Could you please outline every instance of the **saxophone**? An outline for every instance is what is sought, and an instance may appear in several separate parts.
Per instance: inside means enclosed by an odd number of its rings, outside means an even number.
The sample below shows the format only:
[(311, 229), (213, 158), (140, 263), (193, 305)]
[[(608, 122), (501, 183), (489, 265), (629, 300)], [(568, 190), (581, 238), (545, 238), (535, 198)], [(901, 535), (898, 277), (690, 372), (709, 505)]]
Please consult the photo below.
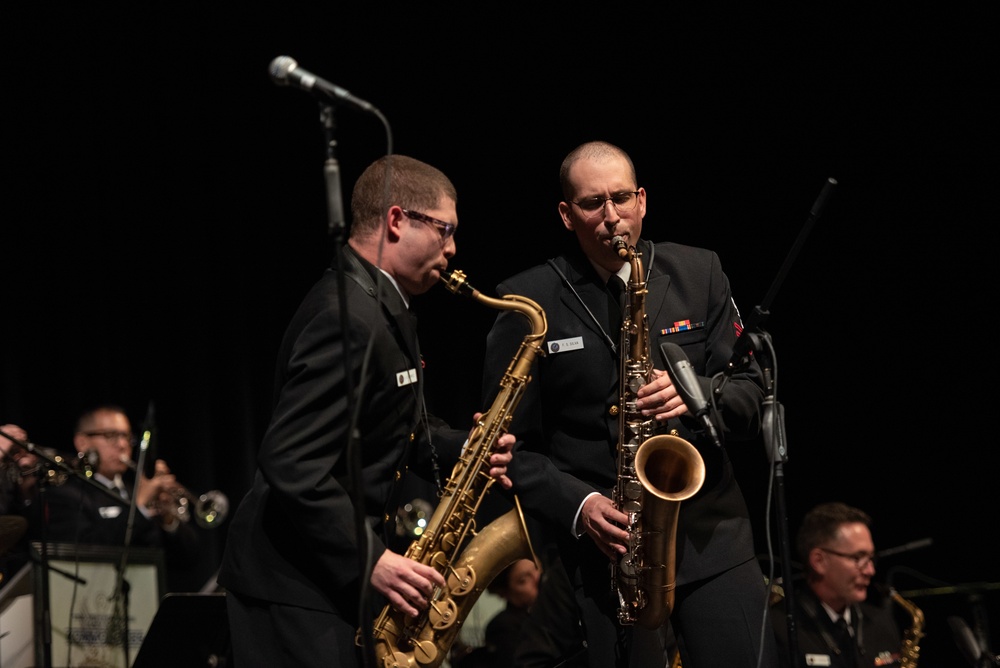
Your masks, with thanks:
[(475, 521), (476, 512), (495, 480), (489, 474), (489, 460), (497, 440), (507, 429), (530, 377), (529, 372), (535, 356), (544, 353), (542, 346), (547, 327), (544, 310), (535, 302), (519, 295), (508, 295), (500, 299), (486, 297), (466, 283), (464, 273), (457, 270), (451, 274), (443, 273), (441, 279), (450, 291), (468, 296), (493, 308), (518, 311), (530, 319), (531, 331), (524, 339), (501, 380), (501, 390), (488, 411), (480, 417), (446, 483), (438, 504), (423, 534), (409, 546), (404, 556), (435, 568), (446, 578), (446, 588), (435, 590), (428, 609), (414, 619), (386, 605), (373, 625), (375, 657), (380, 668), (435, 668), (444, 661), (470, 610), (491, 581), (508, 565), (521, 558), (530, 558), (538, 562), (531, 545), (519, 501), (515, 496), (515, 507), (479, 531)]
[(626, 291), (625, 311), (621, 330), (620, 401), (616, 485), (613, 491), (614, 506), (629, 516), (625, 528), (629, 535), (627, 552), (612, 563), (612, 591), (617, 593), (619, 603), (618, 618), (622, 625), (639, 624), (647, 628), (658, 628), (668, 619), (673, 607), (675, 583), (675, 547), (679, 502), (694, 495), (701, 487), (705, 478), (705, 466), (701, 455), (692, 444), (676, 435), (654, 435), (655, 420), (642, 415), (635, 402), (638, 389), (653, 378), (645, 302), (646, 286), (641, 254), (618, 236), (611, 241), (620, 256), (631, 263), (631, 276)]
[(905, 631), (900, 654), (900, 668), (917, 668), (920, 651), (919, 643), (923, 635), (924, 615), (920, 608), (910, 601), (901, 596), (895, 589), (890, 589), (890, 595), (895, 602), (907, 611), (912, 620), (911, 626)]

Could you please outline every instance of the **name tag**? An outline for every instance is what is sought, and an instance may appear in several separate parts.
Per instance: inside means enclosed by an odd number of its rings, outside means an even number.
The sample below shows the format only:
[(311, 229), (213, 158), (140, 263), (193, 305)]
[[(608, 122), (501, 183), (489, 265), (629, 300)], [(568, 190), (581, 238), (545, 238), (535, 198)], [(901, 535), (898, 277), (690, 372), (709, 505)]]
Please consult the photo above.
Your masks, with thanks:
[(100, 516), (104, 519), (113, 519), (119, 517), (124, 509), (122, 506), (113, 505), (113, 506), (102, 507), (98, 508)]
[(547, 342), (547, 349), (550, 354), (572, 351), (573, 350), (584, 349), (583, 338), (578, 336), (570, 338), (552, 341)]
[(829, 655), (821, 654), (811, 654), (807, 653), (805, 656), (807, 666), (831, 666), (831, 658)]
[(396, 376), (397, 386), (400, 387), (417, 382), (417, 373), (415, 367), (408, 370), (398, 372)]

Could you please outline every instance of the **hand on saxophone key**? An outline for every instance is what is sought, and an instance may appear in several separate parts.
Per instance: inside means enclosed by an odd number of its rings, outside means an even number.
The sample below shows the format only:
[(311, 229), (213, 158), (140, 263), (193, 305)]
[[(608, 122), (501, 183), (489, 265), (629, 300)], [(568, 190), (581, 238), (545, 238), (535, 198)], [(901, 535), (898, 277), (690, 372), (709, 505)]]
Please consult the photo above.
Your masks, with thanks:
[(688, 410), (667, 372), (653, 368), (651, 372), (651, 380), (637, 391), (636, 407), (641, 410), (643, 416), (652, 417), (660, 422), (686, 414)]
[(393, 609), (412, 617), (418, 616), (422, 610), (427, 609), (436, 589), (445, 587), (446, 583), (444, 577), (435, 568), (391, 551), (387, 549), (375, 564), (370, 579), (372, 586), (386, 598)]
[(579, 525), (591, 538), (599, 549), (610, 559), (615, 559), (619, 556), (626, 553), (629, 537), (629, 533), (622, 527), (628, 523), (628, 516), (614, 507), (612, 500), (600, 494), (595, 493), (585, 500), (580, 514)]
[[(505, 489), (511, 489), (513, 483), (507, 475), (507, 467), (513, 459), (512, 449), (516, 441), (516, 436), (506, 433), (498, 438), (490, 458), (490, 466), (489, 475), (493, 478)], [(470, 431), (469, 440), (473, 442), (483, 413), (477, 412), (473, 417), (477, 426)]]

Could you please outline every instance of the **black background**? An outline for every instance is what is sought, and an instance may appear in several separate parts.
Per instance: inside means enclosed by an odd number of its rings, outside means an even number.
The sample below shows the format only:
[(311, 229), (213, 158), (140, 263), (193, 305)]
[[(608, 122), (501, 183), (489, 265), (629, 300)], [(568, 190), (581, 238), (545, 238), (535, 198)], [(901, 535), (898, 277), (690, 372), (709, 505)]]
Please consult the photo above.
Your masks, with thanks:
[[(996, 443), (991, 426), (993, 357), (995, 182), (995, 75), (989, 16), (971, 9), (925, 10), (761, 9), (718, 12), (567, 5), (546, 11), (502, 6), (450, 11), (426, 6), (249, 10), (237, 5), (91, 8), (69, 3), (2, 10), (5, 103), (0, 422), (23, 425), (34, 443), (68, 450), (77, 411), (99, 401), (122, 403), (137, 429), (153, 401), (159, 454), (192, 491), (220, 489), (236, 504), (251, 482), (254, 452), (268, 420), (274, 354), (282, 332), (299, 300), (328, 263), (337, 240), (328, 235), (326, 147), (317, 104), (304, 92), (273, 85), (266, 70), (280, 54), (374, 104), (389, 122), (348, 107), (337, 108), (335, 135), (345, 211), (355, 177), (385, 151), (413, 155), (445, 170), (459, 190), (458, 268), (487, 295), (501, 278), (555, 255), (567, 237), (557, 216), (559, 162), (576, 144), (593, 139), (611, 140), (631, 153), (649, 201), (643, 236), (713, 248), (722, 259), (744, 317), (762, 302), (792, 248), (827, 177), (840, 183), (790, 265), (765, 322), (776, 352), (777, 398), (785, 407), (789, 460), (782, 466), (790, 527), (818, 501), (842, 500), (870, 511), (880, 550), (931, 537), (933, 544), (883, 560), (878, 573), (904, 591), (997, 580)], [(458, 426), (479, 407), (483, 341), (496, 312), (440, 288), (416, 300), (432, 408)], [(770, 465), (762, 447), (732, 453), (755, 521), (760, 553), (779, 550), (780, 525), (768, 522)], [(972, 615), (965, 595), (916, 598), (937, 625), (944, 614)], [(205, 572), (192, 577), (195, 590), (215, 571), (226, 525), (206, 536)], [(942, 627), (925, 640), (928, 665), (951, 641)]]

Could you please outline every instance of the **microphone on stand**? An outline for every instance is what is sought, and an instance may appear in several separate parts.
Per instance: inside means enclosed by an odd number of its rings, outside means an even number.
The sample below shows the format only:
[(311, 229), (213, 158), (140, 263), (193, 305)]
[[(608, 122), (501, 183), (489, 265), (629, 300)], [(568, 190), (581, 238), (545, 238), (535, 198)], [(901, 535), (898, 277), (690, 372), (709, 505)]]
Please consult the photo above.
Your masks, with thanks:
[(297, 62), (293, 58), (286, 56), (279, 56), (273, 59), (269, 67), (269, 72), (272, 80), (279, 85), (289, 85), (294, 86), (325, 101), (338, 103), (342, 101), (367, 112), (375, 112), (374, 106), (370, 103), (355, 96), (348, 91), (299, 67)]
[(660, 348), (666, 360), (666, 370), (688, 410), (702, 425), (714, 444), (719, 448), (723, 447), (716, 428), (711, 418), (710, 411), (711, 407), (702, 390), (697, 375), (683, 350), (676, 344), (668, 342), (660, 343)]
[(947, 622), (952, 632), (953, 637), (960, 652), (969, 664), (975, 668), (986, 668), (997, 664), (984, 645), (976, 636), (962, 617), (952, 615), (947, 618)]

